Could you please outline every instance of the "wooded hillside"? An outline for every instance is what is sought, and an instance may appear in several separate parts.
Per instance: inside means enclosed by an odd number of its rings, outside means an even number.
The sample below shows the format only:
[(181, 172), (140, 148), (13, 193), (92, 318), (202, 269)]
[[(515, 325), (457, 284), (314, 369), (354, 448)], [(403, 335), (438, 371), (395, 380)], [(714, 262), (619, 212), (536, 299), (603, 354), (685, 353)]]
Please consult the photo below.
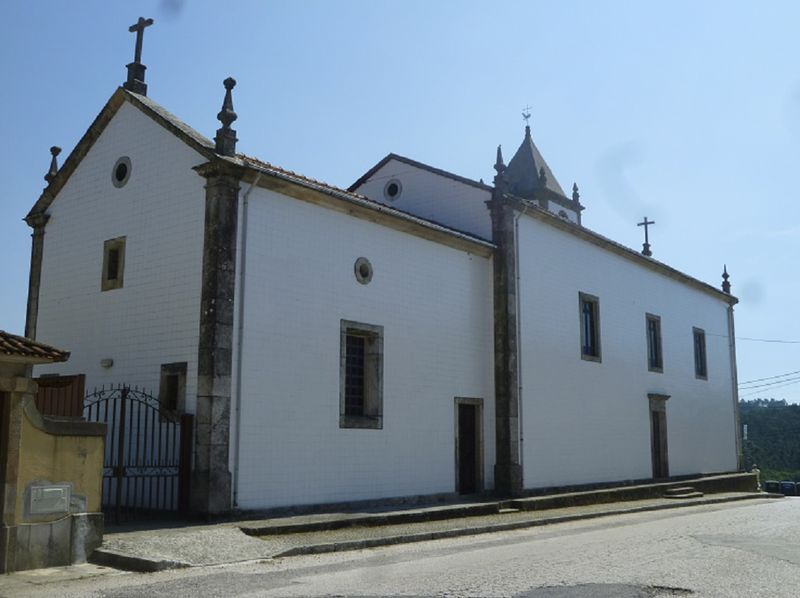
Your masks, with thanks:
[(787, 404), (785, 400), (763, 399), (757, 399), (748, 401), (740, 401), (741, 424), (747, 427), (747, 439), (743, 441), (744, 467), (749, 470), (756, 463), (762, 472), (761, 479), (788, 480), (800, 481), (800, 405)]

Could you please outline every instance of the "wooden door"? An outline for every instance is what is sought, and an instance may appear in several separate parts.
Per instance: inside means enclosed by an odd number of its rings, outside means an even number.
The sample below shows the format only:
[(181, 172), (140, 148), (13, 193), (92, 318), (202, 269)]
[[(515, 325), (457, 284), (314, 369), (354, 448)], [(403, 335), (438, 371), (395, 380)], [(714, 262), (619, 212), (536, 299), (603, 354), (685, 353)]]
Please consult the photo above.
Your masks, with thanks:
[(473, 494), (479, 491), (479, 455), (478, 428), (479, 424), (478, 407), (472, 404), (458, 403), (457, 408), (458, 425), (457, 432), (457, 466), (458, 494)]

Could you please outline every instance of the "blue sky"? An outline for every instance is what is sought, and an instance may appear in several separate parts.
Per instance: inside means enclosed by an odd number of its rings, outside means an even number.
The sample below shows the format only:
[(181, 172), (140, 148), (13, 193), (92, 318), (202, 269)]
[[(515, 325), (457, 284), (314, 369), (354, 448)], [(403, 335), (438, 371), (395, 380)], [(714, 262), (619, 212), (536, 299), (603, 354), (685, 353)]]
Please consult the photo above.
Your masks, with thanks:
[[(150, 97), (211, 138), (215, 132), (225, 76), (234, 76), (239, 150), (312, 177), (345, 187), (390, 151), (469, 177), (490, 180), (497, 143), (509, 158), (523, 137), (522, 107), (531, 105), (533, 137), (563, 187), (580, 186), (586, 226), (639, 250), (643, 233), (636, 225), (645, 215), (657, 222), (650, 232), (654, 257), (716, 286), (725, 262), (740, 303), (736, 309), (740, 381), (800, 371), (800, 343), (770, 343), (743, 339), (800, 341), (800, 322), (791, 314), (800, 292), (797, 263), (800, 248), (800, 210), (795, 175), (800, 156), (800, 2), (675, 1), (454, 2), (450, 1), (211, 1), (69, 2), (39, 0), (5, 5), (0, 64), (5, 77), (0, 136), (7, 146), (0, 168), (6, 191), (0, 201), (0, 232), (2, 236), (0, 329), (23, 332), (31, 232), (21, 219), (42, 191), (51, 145), (64, 147), (63, 161), (125, 75), (125, 65), (133, 58), (134, 36), (126, 30), (140, 15), (156, 19), (145, 35), (143, 55)], [(800, 402), (800, 384), (750, 393)]]

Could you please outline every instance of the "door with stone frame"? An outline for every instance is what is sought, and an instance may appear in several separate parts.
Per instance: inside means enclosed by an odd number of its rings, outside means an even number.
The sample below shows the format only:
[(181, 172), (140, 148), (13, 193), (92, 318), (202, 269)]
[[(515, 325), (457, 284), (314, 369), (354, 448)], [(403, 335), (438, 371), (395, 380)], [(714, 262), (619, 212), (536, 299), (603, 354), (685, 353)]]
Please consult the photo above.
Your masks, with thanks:
[(471, 398), (455, 398), (455, 458), (456, 492), (463, 495), (476, 494), (483, 490), (483, 446), (482, 423), (483, 400)]
[(654, 394), (648, 394), (649, 402), (650, 427), (651, 437), (651, 454), (653, 479), (669, 478), (669, 472), (667, 430), (667, 425), (666, 402), (670, 395)]

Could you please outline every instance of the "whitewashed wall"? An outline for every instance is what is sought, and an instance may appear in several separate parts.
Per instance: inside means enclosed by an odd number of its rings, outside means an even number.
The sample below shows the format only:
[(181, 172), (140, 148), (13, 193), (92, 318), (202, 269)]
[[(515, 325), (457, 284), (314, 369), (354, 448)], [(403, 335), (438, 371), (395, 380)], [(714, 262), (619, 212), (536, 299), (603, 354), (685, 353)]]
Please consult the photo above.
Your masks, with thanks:
[[(374, 174), (355, 191), (374, 200), (407, 212), (480, 237), (487, 240), (491, 240), (491, 221), (489, 211), (485, 203), (490, 199), (490, 192), (414, 166), (397, 160), (392, 159)], [(398, 179), (402, 185), (402, 193), (396, 201), (388, 201), (384, 195), (384, 187), (390, 179)]]
[[(494, 458), (491, 261), (373, 223), (257, 188), (249, 198), (244, 320), (241, 431), (238, 507), (245, 509), (455, 492), (454, 397), (484, 398), (484, 459), (486, 484), (491, 487)], [(384, 326), (383, 429), (339, 429), (340, 323), (344, 319)], [(359, 284), (353, 274), (354, 261), (361, 256), (370, 259), (375, 273), (370, 285)]]
[[(139, 384), (157, 395), (161, 363), (187, 361), (187, 409), (194, 412), (199, 321), (204, 213), (204, 180), (191, 168), (206, 160), (133, 106), (125, 102), (51, 205), (44, 243), (37, 338), (72, 352), (67, 363), (36, 367), (36, 373), (86, 373), (87, 389), (106, 383)], [(126, 235), (124, 288), (100, 292), (104, 240)], [(119, 157), (130, 156), (132, 168), (128, 184), (118, 189), (112, 183), (112, 168)], [(114, 366), (109, 369), (100, 368), (100, 359), (113, 358)]]
[[(648, 392), (672, 395), (666, 403), (670, 475), (736, 470), (737, 466), (731, 372), (727, 335), (727, 306), (724, 302), (557, 229), (528, 215), (520, 218), (521, 317), (523, 385), (524, 483), (530, 488), (652, 477)], [(602, 359), (601, 364), (580, 359), (579, 291), (599, 297)], [(661, 316), (664, 373), (648, 372), (645, 312)], [(706, 330), (708, 381), (695, 379), (692, 326)]]

